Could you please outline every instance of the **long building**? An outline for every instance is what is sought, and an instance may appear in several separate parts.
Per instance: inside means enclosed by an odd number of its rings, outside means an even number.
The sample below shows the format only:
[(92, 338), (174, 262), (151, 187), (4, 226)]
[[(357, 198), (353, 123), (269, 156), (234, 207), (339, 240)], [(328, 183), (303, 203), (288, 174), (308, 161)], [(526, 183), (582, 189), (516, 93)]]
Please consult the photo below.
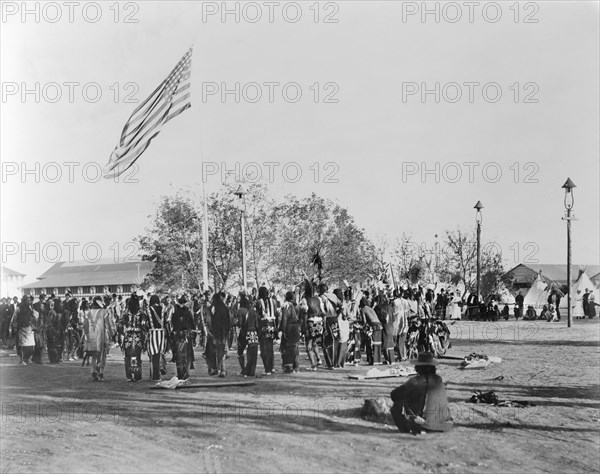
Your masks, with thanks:
[(98, 263), (77, 261), (73, 262), (57, 262), (34, 282), (21, 286), (22, 293), (37, 296), (41, 294), (63, 296), (67, 291), (78, 297), (89, 297), (99, 294), (110, 294), (125, 295), (130, 293), (141, 285), (144, 279), (152, 270), (154, 263), (150, 262)]
[[(560, 287), (567, 287), (567, 264), (526, 264), (522, 263), (511, 269), (507, 273), (512, 279), (516, 288), (529, 289), (539, 274), (545, 283), (554, 283)], [(600, 270), (600, 265), (571, 265), (571, 283), (575, 282), (579, 275), (579, 270), (583, 269), (587, 275), (593, 281), (596, 276), (596, 279)], [(595, 280), (593, 284), (599, 284)]]

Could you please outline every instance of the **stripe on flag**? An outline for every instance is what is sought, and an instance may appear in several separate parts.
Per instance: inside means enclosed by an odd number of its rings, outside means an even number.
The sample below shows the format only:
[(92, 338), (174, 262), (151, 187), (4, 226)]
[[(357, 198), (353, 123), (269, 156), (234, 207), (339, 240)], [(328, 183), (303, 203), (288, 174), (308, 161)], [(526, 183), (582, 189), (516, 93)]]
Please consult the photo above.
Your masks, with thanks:
[(154, 90), (152, 94), (135, 109), (123, 129), (119, 143), (112, 152), (109, 161), (104, 170), (104, 178), (111, 178), (119, 176), (132, 166), (148, 147), (153, 139), (160, 133), (163, 125), (191, 106), (190, 96), (192, 47), (190, 48), (177, 64), (166, 79)]

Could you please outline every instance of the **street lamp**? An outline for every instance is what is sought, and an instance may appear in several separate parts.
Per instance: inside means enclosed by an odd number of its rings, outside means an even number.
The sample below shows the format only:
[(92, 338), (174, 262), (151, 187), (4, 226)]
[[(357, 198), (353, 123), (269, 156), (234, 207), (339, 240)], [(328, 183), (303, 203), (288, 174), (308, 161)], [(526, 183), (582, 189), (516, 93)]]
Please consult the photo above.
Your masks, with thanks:
[(481, 210), (484, 207), (479, 200), (474, 207), (476, 210), (477, 237), (477, 270), (476, 277), (477, 281), (476, 283), (477, 301), (478, 306), (479, 304), (480, 290), (480, 272), (481, 268), (480, 243), (481, 230), (482, 216)]
[(568, 177), (567, 180), (562, 187), (565, 191), (564, 205), (566, 210), (566, 216), (561, 219), (568, 221), (567, 222), (567, 283), (568, 287), (567, 300), (567, 317), (568, 327), (571, 327), (572, 323), (571, 306), (571, 220), (575, 220), (574, 216), (571, 216), (571, 210), (574, 204), (574, 197), (573, 188), (577, 186)]
[(244, 222), (245, 206), (245, 202), (244, 197), (247, 193), (243, 185), (244, 184), (240, 184), (237, 189), (234, 193), (241, 201), (241, 216), (240, 220), (241, 230), (241, 240), (242, 262), (242, 274), (243, 286), (245, 292), (247, 290), (246, 271), (245, 239), (245, 229)]

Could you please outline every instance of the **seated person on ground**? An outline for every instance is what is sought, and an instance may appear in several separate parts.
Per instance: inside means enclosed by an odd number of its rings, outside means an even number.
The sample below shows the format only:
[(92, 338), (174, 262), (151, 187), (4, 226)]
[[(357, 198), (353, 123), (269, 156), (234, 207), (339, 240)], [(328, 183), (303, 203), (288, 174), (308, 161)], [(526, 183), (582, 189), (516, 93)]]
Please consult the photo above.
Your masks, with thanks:
[(537, 318), (537, 314), (533, 306), (531, 305), (529, 305), (527, 309), (525, 318), (522, 319), (525, 319), (530, 320), (534, 320)]
[(416, 434), (422, 431), (448, 431), (453, 427), (444, 384), (440, 376), (435, 374), (438, 361), (434, 359), (433, 354), (428, 352), (420, 352), (414, 365), (417, 375), (391, 392), (391, 397), (394, 404), (390, 412), (400, 432), (409, 432)]

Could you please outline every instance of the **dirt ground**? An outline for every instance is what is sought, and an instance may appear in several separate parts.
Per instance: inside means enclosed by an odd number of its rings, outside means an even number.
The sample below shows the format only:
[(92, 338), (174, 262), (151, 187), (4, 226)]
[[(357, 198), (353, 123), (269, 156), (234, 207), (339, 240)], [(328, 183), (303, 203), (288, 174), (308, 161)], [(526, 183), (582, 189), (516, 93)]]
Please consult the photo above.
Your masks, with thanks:
[[(447, 385), (455, 427), (450, 433), (415, 436), (398, 433), (395, 427), (361, 420), (358, 412), (365, 398), (388, 397), (391, 390), (405, 380), (400, 378), (360, 381), (348, 380), (348, 374), (365, 374), (367, 366), (337, 370), (306, 371), (307, 362), (302, 352), (303, 371), (297, 376), (283, 375), (280, 370), (272, 376), (256, 378), (256, 386), (245, 387), (174, 390), (151, 390), (148, 362), (143, 363), (145, 381), (126, 383), (121, 351), (112, 348), (104, 383), (92, 383), (89, 367), (81, 367), (81, 360), (58, 365), (21, 366), (5, 350), (0, 361), (2, 387), (1, 472), (449, 472), (598, 472), (600, 468), (600, 324), (598, 320), (576, 320), (570, 330), (564, 322), (458, 322), (451, 327), (453, 345), (447, 355), (462, 356), (474, 352), (501, 357), (503, 361), (484, 370), (459, 370), (457, 360), (442, 360), (438, 370)], [(500, 399), (532, 401), (537, 406), (519, 409), (467, 404), (473, 390), (495, 390)], [(192, 373), (192, 383), (222, 381), (208, 376), (206, 367), (197, 351), (197, 367)], [(235, 353), (230, 350), (227, 381), (241, 381)], [(167, 379), (175, 375), (175, 364), (168, 364)]]

